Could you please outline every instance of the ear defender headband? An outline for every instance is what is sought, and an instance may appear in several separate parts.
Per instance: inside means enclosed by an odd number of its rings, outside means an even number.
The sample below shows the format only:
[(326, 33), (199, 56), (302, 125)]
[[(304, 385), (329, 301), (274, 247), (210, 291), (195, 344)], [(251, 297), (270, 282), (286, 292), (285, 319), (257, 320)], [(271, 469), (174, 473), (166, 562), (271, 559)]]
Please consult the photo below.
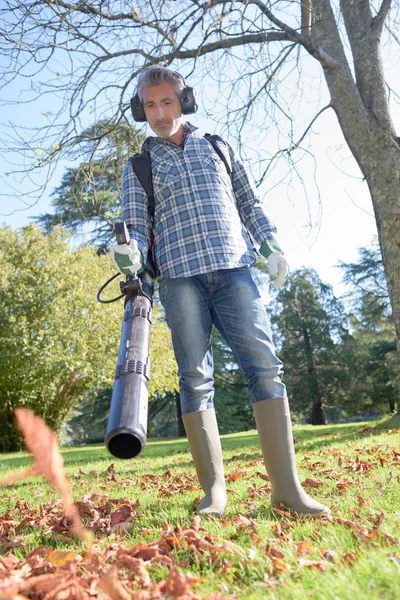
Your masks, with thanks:
[[(180, 96), (180, 103), (183, 115), (195, 113), (197, 111), (198, 107), (195, 90), (191, 87), (186, 85), (186, 82), (182, 76), (178, 73), (174, 72), (184, 83), (185, 86)], [(140, 101), (137, 91), (134, 96), (131, 98), (130, 103), (133, 119), (137, 122), (145, 122), (147, 121), (142, 103)]]

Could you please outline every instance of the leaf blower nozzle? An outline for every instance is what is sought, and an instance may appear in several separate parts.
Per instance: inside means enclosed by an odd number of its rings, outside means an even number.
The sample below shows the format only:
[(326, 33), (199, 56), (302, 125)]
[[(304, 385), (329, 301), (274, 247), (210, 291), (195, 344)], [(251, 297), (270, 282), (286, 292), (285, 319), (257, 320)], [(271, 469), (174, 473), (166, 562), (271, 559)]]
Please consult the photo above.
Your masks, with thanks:
[[(127, 276), (126, 281), (120, 283), (122, 295), (118, 297), (126, 296), (120, 344), (105, 441), (108, 451), (117, 458), (128, 459), (138, 456), (145, 447), (147, 436), (148, 398), (148, 387), (150, 375), (150, 335), (152, 318), (153, 268), (152, 262), (142, 279), (135, 274)], [(116, 225), (117, 234), (125, 227), (124, 242), (119, 241), (123, 238), (117, 237), (119, 243), (129, 243), (129, 236), (124, 222)]]
[(105, 443), (107, 448), (112, 455), (118, 458), (126, 459), (135, 457), (142, 451), (146, 443), (148, 406), (148, 388), (150, 373), (150, 358), (149, 354), (151, 321), (152, 312), (150, 300), (146, 296), (138, 294), (135, 298), (131, 298), (126, 302), (122, 330), (120, 346), (116, 370)]

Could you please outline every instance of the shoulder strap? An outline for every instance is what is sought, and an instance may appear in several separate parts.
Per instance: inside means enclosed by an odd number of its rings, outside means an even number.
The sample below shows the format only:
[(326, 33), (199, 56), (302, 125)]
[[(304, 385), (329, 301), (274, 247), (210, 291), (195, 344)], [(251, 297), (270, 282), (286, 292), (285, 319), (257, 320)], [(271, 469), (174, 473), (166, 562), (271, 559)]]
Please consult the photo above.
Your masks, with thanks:
[[(226, 168), (228, 175), (232, 180), (232, 166), (231, 157), (228, 144), (217, 134), (212, 135), (207, 133), (203, 136), (213, 147), (215, 151), (223, 162)], [(251, 235), (246, 224), (245, 223), (242, 216), (238, 210), (239, 215), (244, 227), (245, 227), (248, 236), (254, 248), (254, 243)]]
[(135, 173), (139, 180), (148, 198), (148, 212), (152, 220), (154, 218), (155, 206), (154, 193), (153, 189), (152, 174), (150, 153), (147, 151), (142, 151), (142, 153), (134, 155), (135, 156), (129, 158), (129, 160)]
[(228, 145), (219, 135), (215, 134), (212, 135), (207, 133), (203, 136), (213, 147), (215, 151), (223, 162), (226, 168), (228, 175), (232, 178), (232, 165), (231, 158)]
[[(148, 211), (152, 220), (154, 218), (155, 206), (150, 153), (147, 151), (142, 151), (141, 153), (129, 158), (133, 169), (141, 184), (148, 198)], [(216, 134), (211, 135), (206, 133), (204, 137), (213, 147), (215, 151), (223, 162), (230, 177), (232, 176), (232, 167), (231, 158), (228, 145), (226, 143), (221, 137)]]

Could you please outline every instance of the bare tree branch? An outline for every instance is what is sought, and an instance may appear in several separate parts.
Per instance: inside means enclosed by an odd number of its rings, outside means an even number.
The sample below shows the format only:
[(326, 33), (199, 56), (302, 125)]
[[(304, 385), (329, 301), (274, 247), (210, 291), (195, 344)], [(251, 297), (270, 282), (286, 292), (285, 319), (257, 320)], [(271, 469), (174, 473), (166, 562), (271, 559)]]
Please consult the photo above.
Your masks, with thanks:
[(312, 22), (313, 13), (312, 4), (312, 0), (301, 0), (301, 33), (303, 37), (310, 35), (310, 30)]
[(380, 37), (382, 33), (385, 22), (390, 10), (392, 4), (392, 0), (382, 0), (381, 6), (377, 14), (372, 21), (372, 26), (377, 36)]
[(270, 166), (277, 157), (282, 154), (286, 154), (290, 155), (294, 151), (299, 148), (301, 144), (304, 140), (314, 124), (324, 111), (332, 107), (331, 103), (324, 107), (317, 113), (309, 124), (304, 131), (302, 135), (297, 142), (293, 144), (289, 147), (281, 149), (275, 154), (270, 163), (263, 173), (261, 179), (257, 183), (258, 186), (262, 183), (266, 176), (270, 167)]

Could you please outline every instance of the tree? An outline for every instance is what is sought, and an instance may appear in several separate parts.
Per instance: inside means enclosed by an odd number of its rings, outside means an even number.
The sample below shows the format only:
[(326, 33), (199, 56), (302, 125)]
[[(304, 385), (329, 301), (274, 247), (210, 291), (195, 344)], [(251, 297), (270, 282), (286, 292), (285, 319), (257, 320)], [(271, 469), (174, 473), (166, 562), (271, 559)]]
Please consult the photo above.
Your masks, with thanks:
[[(95, 110), (97, 119), (105, 116), (117, 126), (128, 113), (132, 82), (145, 66), (156, 63), (171, 64), (200, 80), (207, 75), (221, 85), (213, 104), (225, 112), (226, 120), (236, 128), (239, 139), (248, 133), (245, 124), (267, 129), (278, 112), (288, 118), (289, 136), (285, 136), (282, 121), (276, 123), (275, 134), (268, 130), (269, 140), (290, 137), (286, 150), (292, 160), (319, 114), (328, 108), (334, 111), (345, 139), (370, 189), (398, 341), (398, 354), (400, 358), (400, 251), (398, 236), (400, 225), (399, 143), (388, 103), (388, 91), (381, 56), (382, 42), (399, 43), (394, 28), (400, 6), (391, 0), (300, 0), (291, 2), (262, 0), (213, 0), (204, 3), (193, 0), (159, 0), (155, 3), (139, 0), (134, 5), (126, 0), (96, 0), (74, 3), (63, 0), (7, 0), (0, 12), (5, 24), (0, 48), (8, 64), (3, 80), (5, 86), (13, 83), (16, 77), (30, 77), (32, 86), (27, 93), (27, 100), (49, 93), (59, 98), (59, 111), (44, 113), (49, 123), (34, 137), (31, 130), (24, 138), (11, 127), (3, 144), (25, 153), (25, 160), (31, 158), (34, 166), (50, 165), (57, 156), (65, 155), (81, 141), (82, 122)], [(300, 78), (314, 60), (323, 77), (330, 98), (325, 108), (319, 105), (308, 126), (300, 134), (291, 108), (296, 77)], [(266, 176), (270, 165), (263, 170)]]
[(354, 358), (353, 365), (354, 395), (360, 407), (364, 404), (366, 408), (375, 407), (382, 410), (389, 406), (390, 411), (394, 412), (399, 399), (398, 386), (398, 371), (395, 359), (396, 339), (388, 292), (385, 279), (382, 258), (378, 244), (374, 243), (369, 247), (359, 249), (359, 260), (351, 264), (342, 262), (338, 265), (344, 272), (343, 280), (350, 289), (347, 299), (352, 310), (350, 317)]
[[(15, 232), (4, 226), (0, 231), (0, 451), (16, 449), (21, 442), (14, 425), (13, 410), (20, 406), (32, 408), (55, 430), (59, 429), (73, 407), (95, 398), (99, 389), (112, 387), (119, 344), (123, 307), (122, 302), (103, 306), (96, 302), (97, 290), (109, 274), (111, 265), (108, 257), (98, 256), (95, 250), (87, 246), (71, 251), (68, 236), (60, 227), (46, 236), (37, 226), (33, 225)], [(149, 390), (150, 402), (158, 395), (174, 391), (177, 387), (176, 368), (168, 330), (165, 324), (155, 316), (152, 328), (153, 339), (151, 356), (153, 369)]]
[[(125, 124), (120, 124), (115, 130), (109, 121), (101, 121), (84, 131), (81, 138), (88, 140), (85, 155), (89, 158), (77, 167), (68, 168), (62, 178), (61, 183), (52, 193), (52, 206), (55, 212), (44, 214), (34, 219), (48, 234), (56, 225), (62, 225), (75, 234), (79, 232), (85, 233), (84, 239), (90, 243), (95, 243), (100, 251), (106, 251), (114, 240), (114, 229), (113, 224), (120, 216), (120, 198), (123, 167), (129, 157), (139, 151), (145, 137)], [(101, 152), (97, 147), (99, 138), (102, 142)], [(96, 156), (103, 155), (99, 158), (93, 159), (94, 149), (97, 149)]]
[(277, 344), (281, 350), (277, 354), (282, 358), (286, 374), (285, 379), (294, 409), (299, 411), (306, 412), (311, 409), (311, 421), (314, 425), (326, 423), (324, 411), (326, 407), (333, 408), (339, 406), (344, 395), (346, 371), (342, 353), (342, 344), (348, 335), (346, 318), (342, 303), (335, 298), (331, 286), (322, 283), (315, 271), (308, 269), (301, 269), (293, 272), (289, 277), (287, 285), (279, 290), (276, 296), (276, 300), (271, 307), (272, 315), (271, 322), (275, 326)]

